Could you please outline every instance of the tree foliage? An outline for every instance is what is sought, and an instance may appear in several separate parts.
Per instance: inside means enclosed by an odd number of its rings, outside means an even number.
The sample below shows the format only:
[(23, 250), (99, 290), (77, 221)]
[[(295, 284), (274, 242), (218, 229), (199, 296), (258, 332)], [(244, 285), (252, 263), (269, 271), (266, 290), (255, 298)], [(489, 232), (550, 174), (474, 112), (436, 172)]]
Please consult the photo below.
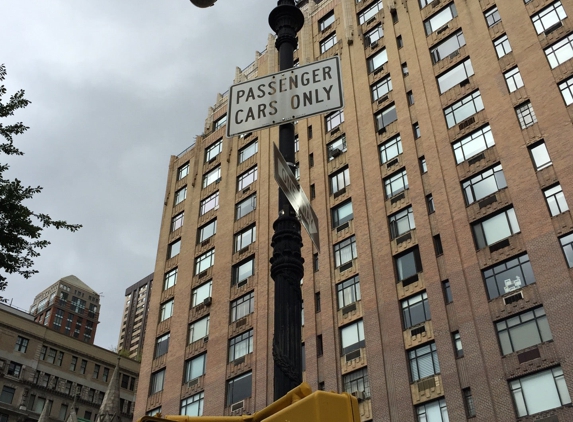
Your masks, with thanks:
[[(13, 116), (15, 111), (22, 109), (29, 105), (30, 101), (24, 98), (25, 90), (20, 90), (10, 96), (9, 100), (5, 103), (3, 99), (7, 92), (6, 87), (2, 84), (0, 88), (0, 271), (9, 274), (18, 274), (27, 279), (38, 271), (33, 268), (35, 258), (40, 255), (39, 251), (49, 245), (49, 241), (41, 238), (43, 229), (50, 227), (69, 230), (73, 232), (79, 229), (82, 225), (69, 224), (62, 220), (53, 220), (49, 215), (32, 211), (23, 202), (30, 199), (43, 190), (41, 186), (33, 187), (23, 185), (19, 179), (9, 180), (5, 175), (10, 166), (4, 162), (3, 155), (24, 155), (14, 144), (14, 136), (22, 134), (29, 128), (21, 122), (4, 124), (4, 119)], [(7, 283), (7, 277), (0, 273), (0, 291), (5, 290)], [(0, 82), (4, 82), (6, 75), (5, 64), (0, 64)], [(0, 295), (0, 301), (4, 300)]]

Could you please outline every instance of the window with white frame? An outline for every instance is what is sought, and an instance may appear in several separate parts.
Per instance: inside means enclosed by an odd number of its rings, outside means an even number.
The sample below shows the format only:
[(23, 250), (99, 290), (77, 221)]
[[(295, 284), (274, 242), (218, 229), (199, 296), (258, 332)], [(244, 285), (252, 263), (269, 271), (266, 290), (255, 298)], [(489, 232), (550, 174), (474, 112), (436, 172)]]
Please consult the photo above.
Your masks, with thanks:
[(242, 201), (235, 205), (235, 220), (238, 220), (244, 216), (252, 212), (256, 209), (256, 194), (255, 194), (248, 197)]
[(457, 165), (472, 157), (491, 147), (495, 144), (490, 126), (488, 125), (468, 135), (456, 142), (452, 144), (453, 149)]
[(568, 36), (560, 40), (556, 43), (549, 47), (544, 50), (549, 63), (552, 69), (569, 60), (573, 57), (573, 33)]
[(351, 199), (331, 209), (332, 223), (332, 227), (334, 228), (338, 227), (347, 222), (353, 219), (353, 211)]
[(154, 359), (158, 358), (158, 357), (162, 356), (168, 352), (169, 345), (170, 333), (168, 333), (163, 335), (156, 339), (155, 348)]
[(350, 394), (358, 392), (362, 392), (366, 400), (371, 397), (370, 387), (367, 369), (366, 367), (360, 369), (347, 374), (343, 376), (343, 388), (345, 392)]
[(375, 113), (376, 127), (378, 131), (380, 131), (390, 124), (397, 120), (397, 114), (395, 104), (392, 104), (376, 114)]
[(174, 300), (172, 299), (160, 305), (160, 322), (165, 320), (169, 318), (173, 315)]
[(441, 28), (447, 24), (457, 16), (457, 11), (454, 3), (452, 2), (437, 13), (432, 16), (424, 22), (425, 30), (427, 35), (429, 35)]
[(386, 198), (391, 198), (405, 190), (409, 188), (406, 169), (402, 169), (402, 170), (384, 179), (384, 183)]
[(174, 257), (180, 253), (181, 243), (181, 239), (178, 239), (178, 240), (170, 244), (168, 247), (167, 259), (173, 258)]
[(501, 212), (472, 225), (472, 229), (477, 249), (481, 249), (487, 246), (490, 246), (519, 232), (520, 230), (515, 213), (514, 208), (509, 209)]
[(547, 150), (546, 146), (544, 142), (540, 142), (528, 148), (534, 165), (536, 170), (539, 171), (553, 164)]
[(509, 385), (515, 405), (518, 417), (535, 414), (571, 403), (571, 400), (565, 380), (562, 368), (558, 366), (553, 368), (522, 377), (509, 381)]
[(204, 303), (206, 299), (210, 298), (212, 294), (212, 280), (211, 280), (203, 284), (192, 290), (192, 307), (195, 307)]
[(494, 47), (495, 47), (498, 58), (501, 58), (506, 55), (513, 51), (512, 50), (512, 49), (508, 39), (507, 35), (503, 35), (494, 41)]
[(355, 350), (365, 347), (365, 338), (364, 333), (363, 320), (359, 320), (340, 328), (341, 346), (341, 350), (343, 356)]
[(448, 422), (449, 418), (445, 399), (441, 399), (425, 403), (421, 405), (416, 406), (417, 422)]
[(337, 293), (337, 297), (338, 309), (341, 309), (349, 305), (361, 300), (360, 285), (359, 276), (357, 275), (336, 285)]
[(486, 197), (498, 191), (507, 187), (507, 183), (503, 171), (501, 164), (499, 164), (478, 174), (463, 182), (462, 183), (462, 187), (466, 204), (469, 205)]
[(568, 235), (561, 237), (559, 240), (566, 258), (569, 268), (573, 268), (573, 234), (568, 234)]
[(371, 86), (372, 101), (376, 101), (380, 99), (389, 93), (392, 89), (392, 83), (390, 75), (389, 75), (377, 82)]
[(222, 142), (223, 144), (222, 138), (220, 138), (212, 144), (208, 146), (205, 150), (205, 162), (210, 162), (216, 158), (222, 151)]
[(398, 156), (403, 153), (401, 139), (400, 135), (397, 135), (380, 145), (379, 149), (380, 155), (381, 164), (384, 164), (392, 160)]
[(164, 386), (165, 374), (166, 370), (162, 368), (162, 370), (156, 372), (151, 375), (150, 386), (150, 395), (152, 395), (159, 392), (163, 390)]
[(376, 26), (376, 27), (364, 34), (364, 38), (366, 46), (367, 45), (371, 45), (383, 37), (384, 33), (383, 32), (382, 24)]
[(195, 259), (195, 275), (197, 275), (208, 269), (214, 265), (215, 254), (215, 250), (214, 248), (201, 255)]
[(219, 205), (219, 192), (217, 191), (200, 202), (200, 215), (203, 215), (209, 211), (216, 209), (218, 209)]
[(343, 265), (352, 261), (352, 260), (357, 258), (357, 254), (355, 237), (354, 235), (334, 245), (333, 248), (335, 260), (335, 267), (338, 268)]
[(558, 85), (566, 105), (571, 105), (573, 102), (573, 78), (569, 78)]
[(528, 101), (520, 105), (515, 108), (516, 114), (518, 118), (521, 128), (524, 129), (532, 125), (537, 122), (536, 116), (533, 109), (532, 104)]
[(349, 168), (346, 167), (329, 176), (330, 182), (330, 189), (332, 194), (335, 194), (345, 188), (350, 184), (349, 172)]
[(209, 335), (209, 331), (210, 315), (203, 318), (194, 322), (189, 325), (189, 333), (188, 337), (189, 339), (188, 343), (190, 344), (204, 338)]
[(332, 11), (318, 21), (318, 23), (319, 31), (323, 31), (330, 27), (335, 21), (335, 18), (334, 11)]
[(253, 183), (257, 180), (258, 171), (257, 170), (257, 166), (255, 166), (238, 176), (237, 181), (237, 190), (240, 191), (244, 189), (248, 186)]
[(457, 85), (467, 80), (470, 76), (474, 75), (474, 71), (470, 59), (468, 59), (455, 66), (437, 78), (437, 80), (440, 92), (442, 94)]
[(205, 174), (203, 177), (202, 187), (204, 188), (215, 182), (219, 181), (221, 177), (221, 167), (219, 166)]
[(543, 307), (540, 307), (500, 321), (495, 324), (498, 337), (503, 356), (553, 339), (547, 318)]
[(193, 416), (203, 416), (204, 400), (204, 391), (199, 393), (191, 396), (182, 400), (180, 408), (180, 415)]
[(206, 364), (206, 353), (200, 355), (186, 361), (185, 363), (185, 367), (184, 382), (188, 382), (198, 378), (205, 374)]
[(250, 330), (232, 338), (229, 340), (228, 361), (231, 362), (253, 352), (253, 329)]
[(252, 392), (252, 373), (248, 372), (232, 379), (227, 381), (226, 398), (226, 405), (230, 406), (235, 403), (239, 402), (251, 396)]
[(336, 45), (337, 41), (336, 33), (334, 32), (326, 38), (321, 41), (320, 41), (319, 45), (320, 49), (320, 54), (324, 53)]
[(214, 131), (218, 130), (219, 129), (225, 125), (227, 121), (227, 115), (225, 115), (214, 121)]
[(481, 96), (480, 91), (478, 90), (460, 100), (448, 107), (444, 109), (444, 113), (448, 128), (450, 128), (456, 125), (475, 114), (484, 109), (484, 107)]
[(258, 152), (258, 142), (259, 141), (255, 140), (239, 150), (239, 163), (241, 163), (245, 161), (249, 158), (254, 155)]
[(391, 239), (394, 239), (414, 229), (415, 229), (415, 225), (413, 211), (411, 206), (403, 209), (392, 215), (388, 217), (390, 229)]
[(180, 203), (186, 199), (187, 188), (186, 186), (182, 188), (175, 192), (174, 203), (174, 205), (176, 205)]
[(430, 53), (434, 64), (442, 60), (455, 54), (462, 47), (466, 45), (465, 38), (461, 30), (447, 38), (434, 47), (430, 49)]
[(550, 211), (551, 216), (555, 216), (569, 210), (568, 205), (566, 201), (560, 184), (558, 184), (543, 191), (545, 197)]
[(326, 116), (325, 117), (325, 121), (326, 131), (329, 132), (340, 125), (344, 121), (344, 117), (343, 110), (341, 109), (331, 113)]
[(186, 163), (178, 168), (177, 176), (177, 180), (181, 180), (183, 178), (188, 175), (189, 171), (189, 162)]
[(435, 0), (419, 0), (420, 7), (421, 9), (425, 7), (434, 1)]
[(516, 67), (504, 73), (505, 80), (509, 90), (509, 92), (513, 92), (520, 88), (524, 86), (524, 84), (520, 73), (518, 67)]
[(256, 241), (256, 226), (252, 225), (238, 233), (234, 235), (235, 253), (247, 247)]
[(387, 52), (385, 48), (384, 48), (374, 54), (367, 59), (367, 64), (368, 72), (371, 73), (382, 67), (382, 66), (388, 62)]
[(327, 150), (328, 160), (330, 161), (341, 154), (347, 151), (347, 147), (346, 138), (344, 134), (328, 144), (327, 145)]
[(184, 212), (182, 212), (172, 217), (171, 226), (171, 232), (172, 232), (182, 227), (184, 219)]
[(492, 27), (494, 25), (499, 22), (501, 22), (501, 17), (499, 13), (498, 8), (495, 6), (484, 13), (484, 14), (488, 27)]
[(231, 302), (231, 311), (230, 313), (231, 323), (243, 318), (250, 314), (254, 312), (254, 292), (251, 292)]
[(396, 270), (397, 280), (399, 282), (405, 281), (416, 276), (418, 273), (422, 272), (422, 266), (419, 251), (417, 247), (411, 249), (394, 258), (395, 266)]
[(206, 224), (202, 226), (198, 229), (198, 243), (200, 243), (208, 239), (214, 235), (216, 234), (217, 223), (217, 219), (213, 219)]
[(440, 373), (440, 369), (436, 346), (434, 342), (414, 349), (408, 352), (408, 357), (411, 377), (411, 381), (415, 382), (421, 379)]
[(250, 259), (238, 264), (233, 267), (233, 271), (232, 284), (237, 285), (241, 284), (247, 280), (251, 276), (254, 274), (254, 258), (250, 258)]
[(503, 262), (482, 271), (488, 294), (490, 300), (519, 289), (527, 285), (535, 283), (536, 281), (528, 255), (525, 254)]
[(172, 287), (176, 284), (177, 280), (178, 268), (174, 268), (168, 272), (164, 275), (164, 281), (163, 290), (166, 290)]
[(381, 0), (379, 0), (375, 2), (370, 6), (361, 11), (358, 15), (358, 19), (359, 25), (361, 25), (365, 23), (375, 16), (379, 11), (383, 9), (383, 4)]
[(403, 321), (403, 327), (405, 330), (411, 327), (422, 323), (431, 319), (429, 304), (427, 294), (426, 292), (422, 292), (406, 299), (401, 302)]
[(549, 33), (553, 29), (562, 26), (562, 22), (567, 16), (563, 7), (560, 1), (556, 1), (547, 7), (543, 9), (538, 13), (532, 16), (532, 21), (536, 30), (537, 34), (545, 33)]

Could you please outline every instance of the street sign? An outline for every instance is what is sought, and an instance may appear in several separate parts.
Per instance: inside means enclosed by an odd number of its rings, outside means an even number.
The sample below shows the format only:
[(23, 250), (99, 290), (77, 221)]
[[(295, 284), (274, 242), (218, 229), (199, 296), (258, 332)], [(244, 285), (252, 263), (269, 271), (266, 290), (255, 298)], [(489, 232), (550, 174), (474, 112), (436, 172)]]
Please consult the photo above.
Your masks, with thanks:
[(343, 104), (343, 97), (339, 56), (331, 58), (287, 70), (231, 86), (229, 93), (227, 116), (227, 137), (279, 124), (342, 108)]
[(275, 179), (286, 196), (297, 215), (301, 223), (308, 233), (318, 252), (320, 252), (318, 225), (318, 219), (309, 201), (289, 167), (286, 161), (275, 144), (273, 144), (274, 148), (274, 159)]

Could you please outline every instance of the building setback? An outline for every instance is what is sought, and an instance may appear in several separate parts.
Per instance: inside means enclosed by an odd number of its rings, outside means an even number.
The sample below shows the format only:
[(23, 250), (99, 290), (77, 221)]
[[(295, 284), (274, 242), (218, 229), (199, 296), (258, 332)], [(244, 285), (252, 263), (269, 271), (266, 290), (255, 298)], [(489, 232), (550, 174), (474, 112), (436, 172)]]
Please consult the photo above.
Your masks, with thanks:
[[(524, 0), (382, 1), (327, 0), (298, 2), (306, 17), (294, 59), (300, 65), (336, 55), (341, 59), (345, 110), (296, 122), (298, 178), (320, 220), (321, 254), (317, 253), (304, 233), (305, 274), (303, 284), (305, 379), (315, 389), (351, 392), (358, 397), (363, 421), (460, 421), (472, 417), (479, 421), (542, 420), (572, 421), (571, 392), (573, 385), (571, 314), (573, 251), (573, 222), (567, 203), (573, 200), (571, 157), (573, 85), (573, 1)], [(155, 272), (156, 287), (151, 296), (135, 417), (160, 411), (164, 414), (214, 415), (253, 412), (272, 403), (273, 284), (269, 276), (270, 241), (277, 208), (277, 186), (273, 179), (272, 143), (278, 141), (277, 127), (226, 139), (226, 95), (221, 95), (209, 111), (204, 132), (184, 153), (171, 157)], [(278, 71), (278, 61), (272, 35), (264, 53), (257, 53), (255, 62), (236, 74), (235, 83)]]

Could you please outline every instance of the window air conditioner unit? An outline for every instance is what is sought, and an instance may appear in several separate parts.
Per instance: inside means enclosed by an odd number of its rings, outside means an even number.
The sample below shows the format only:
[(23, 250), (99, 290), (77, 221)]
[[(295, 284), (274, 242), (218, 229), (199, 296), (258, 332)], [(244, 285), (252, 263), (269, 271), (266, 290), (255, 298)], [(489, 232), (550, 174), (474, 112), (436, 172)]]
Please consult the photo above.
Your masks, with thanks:
[(212, 303), (212, 297), (209, 297), (205, 299), (203, 303), (206, 306), (210, 306)]
[(194, 386), (198, 384), (199, 378), (196, 378), (188, 382), (187, 383), (187, 387), (189, 388)]
[(378, 40), (374, 41), (370, 43), (370, 48), (374, 48), (378, 46)]
[(248, 278), (246, 278), (242, 280), (237, 283), (237, 287), (240, 287), (246, 285), (248, 281)]
[(359, 402), (360, 402), (364, 401), (365, 397), (364, 391), (354, 391), (350, 394), (355, 397), (356, 397)]
[(209, 340), (209, 336), (205, 336), (203, 339), (204, 343), (207, 343)]
[(522, 282), (519, 276), (516, 276), (515, 280), (508, 279), (504, 280), (504, 289), (505, 293), (508, 293), (512, 291), (517, 290), (523, 287)]
[(340, 148), (336, 148), (331, 151), (331, 155), (334, 159), (335, 158), (341, 155), (343, 151)]
[(238, 402), (231, 405), (231, 412), (236, 412), (241, 411), (244, 407), (244, 400), (239, 402)]

